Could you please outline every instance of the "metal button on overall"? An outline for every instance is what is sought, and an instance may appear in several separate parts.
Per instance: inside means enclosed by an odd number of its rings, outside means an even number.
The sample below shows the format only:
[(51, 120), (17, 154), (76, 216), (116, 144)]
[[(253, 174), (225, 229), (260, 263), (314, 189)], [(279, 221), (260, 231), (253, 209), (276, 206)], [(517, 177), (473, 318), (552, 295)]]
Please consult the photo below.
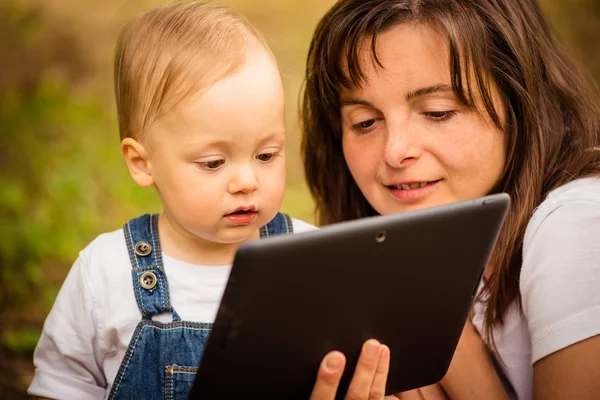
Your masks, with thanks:
[(152, 246), (149, 243), (145, 242), (138, 242), (135, 246), (135, 253), (140, 256), (146, 256), (150, 254), (152, 250)]
[(155, 274), (151, 272), (144, 272), (140, 277), (140, 284), (144, 289), (148, 290), (152, 289), (156, 286), (157, 280), (157, 278)]

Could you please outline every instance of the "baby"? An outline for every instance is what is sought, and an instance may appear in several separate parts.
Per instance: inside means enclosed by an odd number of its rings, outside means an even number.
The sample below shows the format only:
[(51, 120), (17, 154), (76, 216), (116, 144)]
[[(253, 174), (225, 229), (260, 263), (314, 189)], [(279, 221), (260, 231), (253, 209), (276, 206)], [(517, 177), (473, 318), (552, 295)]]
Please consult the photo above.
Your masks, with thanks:
[(115, 65), (115, 89), (122, 153), (134, 182), (143, 187), (154, 187), (164, 209), (157, 215), (144, 215), (125, 223), (122, 229), (100, 235), (82, 251), (65, 280), (48, 317), (34, 356), (36, 372), (28, 393), (42, 397), (67, 399), (142, 398), (185, 398), (192, 383), (226, 283), (235, 252), (241, 244), (262, 237), (315, 229), (311, 225), (279, 213), (285, 187), (285, 140), (283, 87), (276, 62), (263, 38), (247, 21), (223, 6), (194, 2), (170, 4), (150, 11), (134, 19), (124, 29), (117, 45)]

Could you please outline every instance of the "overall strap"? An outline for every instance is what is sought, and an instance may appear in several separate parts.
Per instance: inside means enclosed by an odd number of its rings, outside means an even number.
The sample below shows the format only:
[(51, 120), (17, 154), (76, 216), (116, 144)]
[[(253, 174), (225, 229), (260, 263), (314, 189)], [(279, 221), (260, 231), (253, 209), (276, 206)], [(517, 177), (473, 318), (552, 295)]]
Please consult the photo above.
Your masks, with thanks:
[(132, 273), (133, 287), (137, 303), (144, 319), (150, 319), (155, 315), (166, 313), (172, 313), (173, 321), (180, 321), (179, 317), (171, 305), (167, 278), (164, 270), (158, 230), (158, 214), (151, 215), (145, 214), (126, 223), (123, 227), (126, 242), (132, 266)]
[(273, 236), (285, 234), (289, 234), (293, 233), (293, 226), (291, 218), (286, 214), (278, 212), (274, 218), (267, 224), (260, 228), (260, 234), (261, 238), (267, 238)]

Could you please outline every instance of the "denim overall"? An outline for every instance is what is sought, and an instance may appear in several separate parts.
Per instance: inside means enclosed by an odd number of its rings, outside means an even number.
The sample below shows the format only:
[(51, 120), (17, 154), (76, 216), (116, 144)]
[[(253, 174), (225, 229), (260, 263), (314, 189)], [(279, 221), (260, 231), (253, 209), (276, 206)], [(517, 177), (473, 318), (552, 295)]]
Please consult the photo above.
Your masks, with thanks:
[[(171, 305), (167, 278), (163, 267), (158, 228), (158, 215), (147, 214), (126, 223), (123, 228), (132, 267), (132, 277), (135, 296), (142, 318), (135, 330), (110, 392), (109, 399), (186, 399), (193, 382), (212, 324), (187, 321), (182, 321), (175, 309)], [(260, 228), (260, 237), (264, 238), (275, 235), (292, 233), (293, 229), (290, 217), (279, 212), (272, 221)], [(163, 313), (172, 313), (172, 322), (168, 323), (153, 321), (152, 317)]]

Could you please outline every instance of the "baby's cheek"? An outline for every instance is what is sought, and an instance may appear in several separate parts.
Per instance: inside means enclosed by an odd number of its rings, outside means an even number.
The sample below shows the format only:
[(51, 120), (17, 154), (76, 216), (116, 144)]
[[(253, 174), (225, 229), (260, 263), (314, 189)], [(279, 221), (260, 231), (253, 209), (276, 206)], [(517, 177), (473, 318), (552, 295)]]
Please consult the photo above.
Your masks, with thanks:
[(262, 186), (263, 196), (267, 196), (269, 204), (275, 202), (280, 203), (283, 199), (285, 193), (286, 183), (285, 176), (278, 175), (280, 176), (275, 176), (270, 179)]

